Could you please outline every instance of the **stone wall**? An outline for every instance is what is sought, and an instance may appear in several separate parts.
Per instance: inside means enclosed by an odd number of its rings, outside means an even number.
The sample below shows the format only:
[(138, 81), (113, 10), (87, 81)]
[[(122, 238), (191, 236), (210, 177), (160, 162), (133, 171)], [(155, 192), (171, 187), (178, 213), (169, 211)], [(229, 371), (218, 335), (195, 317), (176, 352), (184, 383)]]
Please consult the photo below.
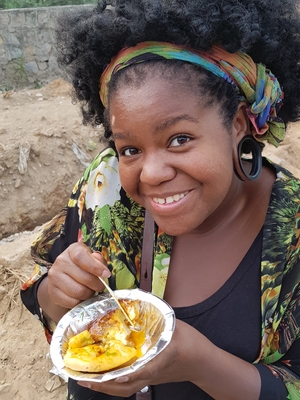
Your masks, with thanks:
[(84, 5), (80, 6), (70, 6), (50, 7), (4, 10), (0, 10), (0, 90), (8, 90), (13, 87), (36, 86), (47, 83), (61, 76), (62, 74), (57, 65), (53, 43), (54, 34), (53, 36), (55, 19), (58, 13), (67, 8), (82, 7), (93, 7), (93, 5)]

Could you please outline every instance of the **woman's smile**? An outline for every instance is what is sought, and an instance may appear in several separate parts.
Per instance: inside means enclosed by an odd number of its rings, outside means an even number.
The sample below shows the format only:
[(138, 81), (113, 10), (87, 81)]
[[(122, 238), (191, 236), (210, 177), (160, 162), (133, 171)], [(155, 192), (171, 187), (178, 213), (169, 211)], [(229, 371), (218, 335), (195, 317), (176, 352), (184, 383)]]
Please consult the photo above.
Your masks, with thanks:
[(186, 192), (170, 196), (160, 197), (145, 197), (145, 201), (144, 206), (148, 209), (150, 213), (158, 215), (162, 217), (167, 216), (173, 218), (186, 214), (189, 207), (189, 196), (191, 193), (191, 191), (186, 191)]
[(169, 196), (153, 197), (152, 199), (154, 203), (162, 205), (167, 204), (171, 204), (175, 202), (177, 202), (185, 197), (189, 192), (188, 191), (186, 192)]

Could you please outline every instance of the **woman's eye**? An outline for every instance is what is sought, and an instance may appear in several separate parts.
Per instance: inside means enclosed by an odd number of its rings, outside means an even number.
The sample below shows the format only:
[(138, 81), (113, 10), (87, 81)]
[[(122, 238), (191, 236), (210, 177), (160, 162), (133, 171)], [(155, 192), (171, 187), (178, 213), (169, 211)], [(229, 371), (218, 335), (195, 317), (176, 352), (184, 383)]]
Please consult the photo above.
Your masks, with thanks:
[(139, 153), (139, 150), (135, 148), (127, 148), (121, 151), (121, 155), (127, 156), (131, 156), (135, 155)]
[(191, 139), (187, 136), (183, 135), (179, 136), (178, 136), (173, 139), (172, 140), (170, 144), (170, 147), (173, 147), (180, 146), (188, 142)]

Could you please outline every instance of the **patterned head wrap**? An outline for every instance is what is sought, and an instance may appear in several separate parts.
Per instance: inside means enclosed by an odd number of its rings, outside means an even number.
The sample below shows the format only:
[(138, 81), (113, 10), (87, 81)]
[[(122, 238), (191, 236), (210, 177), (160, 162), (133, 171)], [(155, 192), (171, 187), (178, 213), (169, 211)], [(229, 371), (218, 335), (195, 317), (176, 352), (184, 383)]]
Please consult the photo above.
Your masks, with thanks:
[(130, 65), (153, 60), (168, 59), (176, 59), (192, 63), (200, 66), (216, 75), (237, 86), (240, 93), (240, 101), (244, 101), (248, 104), (247, 111), (248, 117), (252, 124), (252, 133), (259, 142), (265, 140), (277, 147), (284, 137), (285, 133), (285, 123), (276, 115), (282, 104), (284, 95), (277, 79), (262, 63), (256, 64), (251, 57), (244, 53), (239, 52), (233, 53), (229, 53), (219, 46), (213, 46), (209, 52), (202, 52), (189, 48), (169, 43), (159, 42), (142, 42), (135, 46), (121, 50), (111, 61), (102, 74), (100, 81), (100, 97), (104, 106), (108, 107), (108, 84), (113, 74)]

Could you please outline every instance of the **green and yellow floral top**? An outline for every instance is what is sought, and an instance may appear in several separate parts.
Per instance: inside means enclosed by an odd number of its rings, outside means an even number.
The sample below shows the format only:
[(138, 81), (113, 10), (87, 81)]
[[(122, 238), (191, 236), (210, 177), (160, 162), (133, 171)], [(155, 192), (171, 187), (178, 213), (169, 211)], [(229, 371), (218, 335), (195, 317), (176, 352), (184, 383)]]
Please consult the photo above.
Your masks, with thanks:
[[(135, 288), (139, 286), (141, 251), (145, 210), (126, 195), (120, 184), (118, 169), (118, 158), (113, 148), (106, 148), (94, 159), (74, 188), (66, 208), (48, 224), (32, 246), (32, 256), (37, 262), (34, 274), (22, 287), (22, 299), (26, 305), (26, 295), (30, 296), (30, 288), (47, 272), (55, 258), (54, 253), (63, 251), (69, 244), (78, 240), (83, 241), (92, 249), (102, 253), (112, 273), (109, 283), (113, 289)], [(261, 265), (261, 351), (255, 363), (263, 363), (270, 367), (274, 375), (279, 375), (286, 385), (290, 400), (300, 400), (300, 369), (300, 353), (292, 359), (273, 364), (284, 356), (291, 347), (300, 337), (300, 181), (283, 168), (272, 164), (276, 171), (277, 178), (274, 184), (263, 230), (263, 241)], [(152, 279), (152, 292), (158, 296), (163, 298), (172, 248), (172, 238), (157, 228), (154, 239), (154, 261)], [(46, 331), (51, 335), (47, 326)], [(58, 238), (60, 243), (57, 247)]]

